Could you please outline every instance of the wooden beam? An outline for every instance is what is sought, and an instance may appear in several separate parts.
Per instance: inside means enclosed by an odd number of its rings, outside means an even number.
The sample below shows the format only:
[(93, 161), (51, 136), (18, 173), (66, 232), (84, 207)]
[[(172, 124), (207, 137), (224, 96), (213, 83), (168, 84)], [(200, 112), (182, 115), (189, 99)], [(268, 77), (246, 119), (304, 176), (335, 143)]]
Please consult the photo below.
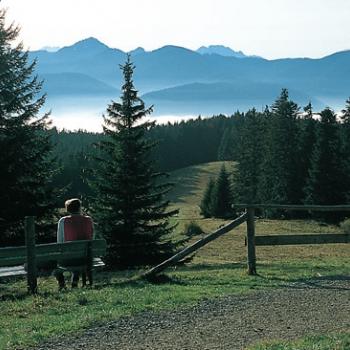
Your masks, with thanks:
[(247, 214), (245, 213), (239, 217), (232, 221), (226, 225), (218, 229), (212, 233), (199, 240), (194, 243), (160, 264), (145, 272), (142, 276), (147, 278), (152, 276), (164, 270), (168, 267), (176, 263), (185, 257), (191, 254), (207, 244), (233, 229), (241, 224), (246, 220)]
[(255, 245), (259, 246), (289, 245), (312, 244), (319, 244), (342, 243), (350, 243), (350, 234), (342, 234), (328, 233), (326, 234), (301, 234), (273, 235), (255, 236)]
[(264, 204), (235, 204), (231, 207), (238, 209), (252, 208), (265, 209), (280, 209), (285, 210), (306, 211), (326, 211), (330, 212), (345, 211), (350, 211), (350, 205), (292, 205)]

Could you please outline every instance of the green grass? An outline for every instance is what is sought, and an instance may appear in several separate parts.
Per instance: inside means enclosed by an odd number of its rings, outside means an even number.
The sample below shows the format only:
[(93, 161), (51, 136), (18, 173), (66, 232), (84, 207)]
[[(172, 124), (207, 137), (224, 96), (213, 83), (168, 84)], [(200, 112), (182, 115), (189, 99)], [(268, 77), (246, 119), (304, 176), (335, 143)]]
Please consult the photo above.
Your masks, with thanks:
[(335, 259), (327, 262), (316, 262), (311, 261), (261, 265), (261, 275), (254, 277), (247, 276), (243, 265), (230, 263), (213, 265), (193, 264), (179, 269), (171, 268), (167, 274), (169, 279), (166, 283), (154, 284), (133, 278), (137, 272), (132, 271), (120, 273), (104, 273), (99, 275), (94, 288), (90, 289), (69, 290), (64, 292), (57, 292), (57, 287), (53, 278), (43, 278), (39, 279), (40, 293), (36, 296), (25, 296), (25, 281), (21, 280), (9, 285), (1, 285), (0, 294), (2, 294), (0, 324), (0, 349), (12, 348), (17, 349), (22, 346), (34, 344), (59, 335), (79, 332), (93, 323), (103, 322), (149, 310), (163, 310), (192, 305), (201, 300), (237, 294), (248, 293), (261, 289), (281, 287), (287, 283), (319, 276), (347, 274), (348, 269), (347, 260)]
[[(287, 283), (321, 277), (349, 274), (348, 262), (349, 246), (345, 244), (311, 246), (257, 247), (257, 268), (259, 276), (247, 276), (245, 264), (246, 258), (246, 248), (244, 244), (245, 224), (199, 250), (190, 263), (178, 268), (169, 268), (163, 283), (153, 284), (136, 278), (141, 271), (107, 272), (97, 274), (94, 287), (90, 289), (69, 290), (59, 293), (53, 277), (39, 278), (39, 294), (35, 296), (27, 296), (25, 280), (21, 279), (0, 284), (0, 349), (17, 349), (42, 342), (53, 337), (78, 333), (90, 325), (149, 310), (168, 310), (193, 305), (201, 300), (231, 295), (253, 292), (260, 289), (279, 288)], [(174, 206), (181, 210), (177, 219), (180, 223), (177, 234), (180, 235), (185, 224), (194, 220), (206, 232), (210, 232), (227, 221), (212, 219), (202, 219), (199, 215), (198, 205), (208, 178), (220, 170), (221, 162), (178, 170), (172, 174), (172, 179), (181, 183), (173, 193)], [(288, 232), (339, 232), (339, 227), (320, 225), (316, 222), (299, 220), (287, 221), (258, 220), (256, 227), (257, 234)]]
[(317, 336), (307, 337), (297, 341), (292, 341), (276, 342), (263, 344), (259, 344), (249, 348), (251, 350), (346, 350), (350, 349), (350, 333), (340, 333), (336, 334), (333, 334)]

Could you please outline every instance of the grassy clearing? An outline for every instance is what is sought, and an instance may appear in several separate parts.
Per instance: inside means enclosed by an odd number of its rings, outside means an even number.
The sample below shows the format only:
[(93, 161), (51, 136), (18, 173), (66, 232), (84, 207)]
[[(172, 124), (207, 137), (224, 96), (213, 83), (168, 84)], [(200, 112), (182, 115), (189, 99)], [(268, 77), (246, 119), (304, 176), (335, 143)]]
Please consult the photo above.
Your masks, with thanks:
[[(195, 255), (190, 263), (178, 268), (171, 268), (166, 272), (169, 279), (159, 284), (153, 284), (137, 279), (139, 271), (107, 272), (96, 275), (95, 286), (91, 289), (70, 290), (59, 293), (54, 278), (39, 278), (39, 287), (40, 293), (36, 296), (26, 296), (26, 282), (22, 279), (0, 284), (0, 349), (17, 349), (40, 342), (56, 336), (79, 332), (90, 325), (149, 310), (163, 310), (189, 306), (205, 299), (252, 292), (261, 289), (276, 288), (291, 282), (322, 276), (349, 275), (348, 259), (350, 254), (350, 245), (343, 244), (288, 247), (258, 247), (257, 254), (259, 276), (251, 277), (245, 274), (246, 249), (244, 245), (245, 224), (203, 248)], [(219, 171), (221, 162), (184, 169), (174, 172), (172, 180), (180, 184), (172, 194), (176, 207), (180, 208), (178, 234), (188, 221), (195, 221), (207, 233), (224, 224), (223, 220), (200, 218), (198, 205), (208, 178)], [(260, 220), (257, 223), (257, 234), (291, 232), (338, 232), (339, 228), (335, 226), (324, 226), (312, 221), (282, 221)], [(327, 349), (320, 347), (308, 348), (313, 349)], [(277, 348), (272, 349), (295, 349), (294, 348)]]
[(350, 349), (350, 333), (341, 333), (335, 334), (316, 336), (308, 337), (302, 339), (295, 342), (276, 342), (267, 344), (261, 344), (251, 347), (250, 350), (346, 350)]
[(167, 275), (171, 278), (166, 283), (154, 284), (134, 279), (136, 272), (132, 271), (120, 273), (104, 273), (97, 276), (95, 287), (91, 289), (82, 289), (58, 293), (56, 284), (53, 278), (43, 278), (39, 279), (40, 293), (34, 297), (25, 295), (25, 280), (20, 280), (11, 284), (1, 285), (0, 293), (2, 297), (0, 323), (0, 349), (12, 348), (16, 349), (48, 339), (63, 334), (76, 333), (92, 324), (110, 320), (148, 310), (164, 310), (193, 305), (199, 301), (205, 299), (252, 292), (261, 289), (275, 288), (285, 285), (286, 283), (322, 275), (344, 274), (348, 271), (347, 260), (335, 259), (333, 261), (321, 262), (306, 261), (302, 262), (287, 262), (282, 265), (270, 263), (266, 265), (261, 265), (261, 275), (256, 277), (250, 277), (246, 275), (244, 266), (240, 264), (233, 264), (229, 262), (217, 264), (194, 264), (178, 269), (172, 268)]

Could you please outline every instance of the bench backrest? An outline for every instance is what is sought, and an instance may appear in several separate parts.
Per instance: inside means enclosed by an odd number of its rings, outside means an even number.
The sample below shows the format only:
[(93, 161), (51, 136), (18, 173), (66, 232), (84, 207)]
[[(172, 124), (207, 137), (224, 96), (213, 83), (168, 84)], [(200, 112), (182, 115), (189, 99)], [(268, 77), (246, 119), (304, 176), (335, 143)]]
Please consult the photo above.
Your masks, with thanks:
[[(103, 239), (96, 239), (94, 240), (84, 240), (59, 243), (39, 244), (35, 246), (37, 263), (41, 263), (73, 259), (81, 259), (83, 260), (87, 258), (89, 254), (89, 244), (91, 247), (90, 258), (105, 256), (106, 250), (106, 241)], [(0, 267), (20, 265), (25, 263), (27, 259), (26, 255), (27, 253), (26, 246), (21, 246), (17, 247), (10, 247), (0, 248)]]

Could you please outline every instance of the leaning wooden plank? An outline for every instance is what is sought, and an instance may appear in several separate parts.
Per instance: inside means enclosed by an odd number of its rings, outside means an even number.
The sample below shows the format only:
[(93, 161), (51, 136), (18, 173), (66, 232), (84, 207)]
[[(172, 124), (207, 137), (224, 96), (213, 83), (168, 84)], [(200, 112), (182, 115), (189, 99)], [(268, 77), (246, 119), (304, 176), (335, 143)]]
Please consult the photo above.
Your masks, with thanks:
[(143, 274), (142, 277), (149, 277), (158, 273), (164, 270), (168, 267), (174, 264), (197, 250), (202, 247), (238, 226), (246, 220), (247, 214), (245, 213), (239, 217), (228, 224), (220, 228), (212, 233), (197, 241), (191, 245), (187, 247), (172, 257), (168, 259), (160, 264), (154, 267)]
[(256, 246), (282, 245), (289, 245), (312, 244), (318, 244), (341, 243), (350, 243), (350, 234), (341, 234), (329, 233), (327, 234), (303, 234), (277, 235), (273, 235), (255, 236), (255, 242)]

